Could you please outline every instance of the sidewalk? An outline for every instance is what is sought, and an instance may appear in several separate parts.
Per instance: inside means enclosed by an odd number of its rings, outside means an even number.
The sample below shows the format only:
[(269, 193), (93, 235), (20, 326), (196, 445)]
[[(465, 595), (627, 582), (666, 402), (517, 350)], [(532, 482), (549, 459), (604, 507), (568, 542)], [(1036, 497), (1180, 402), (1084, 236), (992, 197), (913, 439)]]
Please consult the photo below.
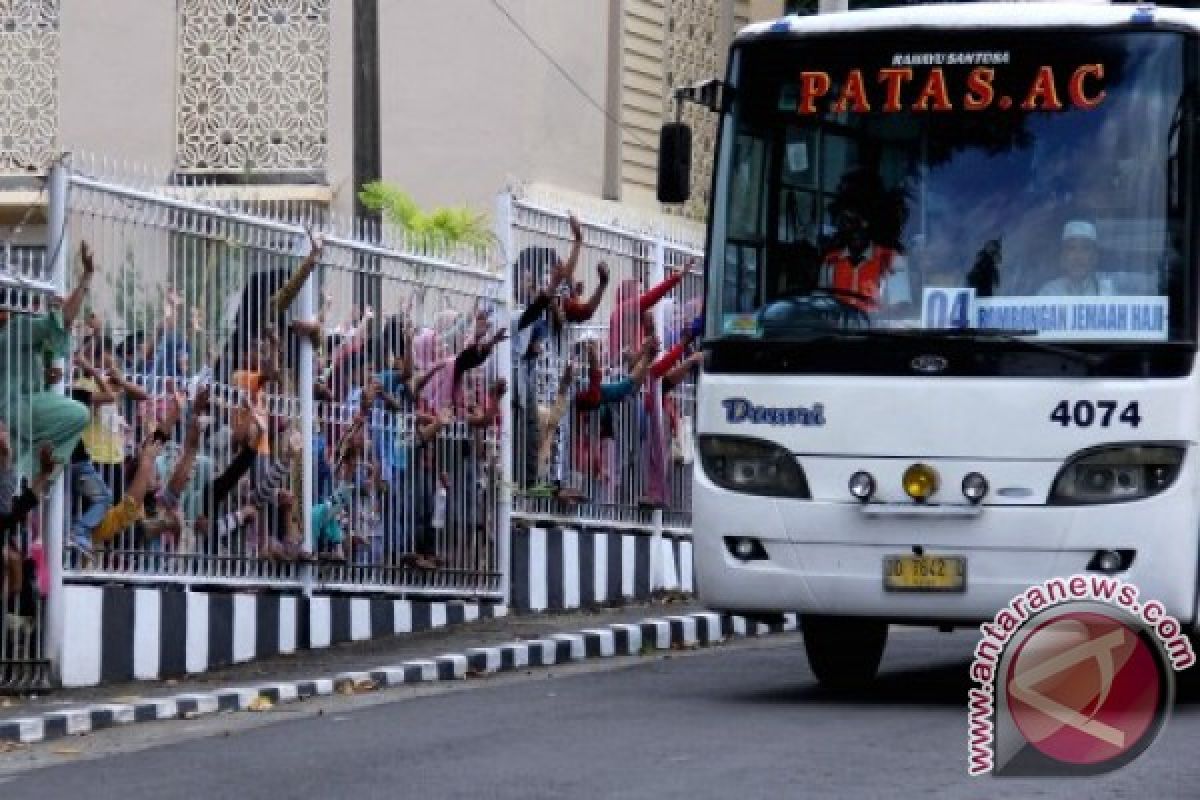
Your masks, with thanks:
[(589, 612), (512, 616), (471, 622), (456, 627), (338, 646), (243, 664), (176, 681), (140, 682), (58, 691), (28, 698), (0, 698), (0, 740), (33, 742), (124, 724), (185, 717), (222, 711), (255, 710), (255, 704), (288, 702), (341, 691), (356, 693), (407, 683), (474, 677), (493, 672), (659, 650), (716, 644), (729, 636), (758, 635), (795, 629), (795, 620), (772, 627), (700, 610), (696, 605), (680, 603), (661, 603)]

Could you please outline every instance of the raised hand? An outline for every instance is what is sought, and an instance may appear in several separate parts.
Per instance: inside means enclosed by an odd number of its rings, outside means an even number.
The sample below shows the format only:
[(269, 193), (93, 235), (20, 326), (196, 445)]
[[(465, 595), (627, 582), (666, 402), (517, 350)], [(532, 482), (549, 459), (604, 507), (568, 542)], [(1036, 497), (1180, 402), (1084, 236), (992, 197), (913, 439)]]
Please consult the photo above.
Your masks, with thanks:
[(38, 475), (44, 477), (48, 477), (52, 475), (57, 467), (58, 463), (54, 455), (54, 449), (52, 444), (48, 442), (43, 442), (38, 449)]
[(583, 237), (581, 225), (577, 217), (573, 213), (569, 215), (568, 221), (573, 239), (577, 242), (581, 242)]
[(95, 267), (93, 251), (87, 241), (84, 241), (81, 246), (81, 258), (83, 270), (83, 274), (85, 278), (90, 278), (94, 275)]

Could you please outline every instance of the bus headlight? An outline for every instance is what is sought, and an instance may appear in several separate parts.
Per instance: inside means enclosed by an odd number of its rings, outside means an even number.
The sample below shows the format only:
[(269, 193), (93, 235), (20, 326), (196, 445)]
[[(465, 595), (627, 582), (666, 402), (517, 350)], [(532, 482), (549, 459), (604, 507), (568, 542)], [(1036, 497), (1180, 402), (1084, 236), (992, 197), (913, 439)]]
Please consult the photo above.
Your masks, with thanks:
[(810, 499), (809, 489), (802, 469), (792, 454), (777, 444), (750, 438), (727, 436), (703, 435), (698, 437), (698, 447), (704, 472), (713, 483), (725, 489), (752, 494)]
[(1184, 447), (1169, 445), (1122, 445), (1091, 449), (1073, 457), (1058, 474), (1052, 488), (1048, 502), (1052, 505), (1067, 505), (1123, 502), (1141, 499), (1157, 494), (1171, 486), (1179, 474), (1184, 455)]

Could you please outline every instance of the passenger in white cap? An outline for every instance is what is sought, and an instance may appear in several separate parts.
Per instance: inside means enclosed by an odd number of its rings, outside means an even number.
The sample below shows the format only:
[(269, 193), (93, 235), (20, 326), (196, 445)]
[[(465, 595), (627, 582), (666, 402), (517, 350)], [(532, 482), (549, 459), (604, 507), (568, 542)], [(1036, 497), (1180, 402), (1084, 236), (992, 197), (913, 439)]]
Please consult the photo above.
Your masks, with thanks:
[(1062, 276), (1050, 281), (1042, 287), (1038, 294), (1042, 296), (1110, 296), (1116, 294), (1115, 287), (1111, 279), (1097, 275), (1096, 270), (1099, 259), (1098, 237), (1095, 225), (1088, 221), (1074, 220), (1067, 223), (1063, 228), (1061, 251)]

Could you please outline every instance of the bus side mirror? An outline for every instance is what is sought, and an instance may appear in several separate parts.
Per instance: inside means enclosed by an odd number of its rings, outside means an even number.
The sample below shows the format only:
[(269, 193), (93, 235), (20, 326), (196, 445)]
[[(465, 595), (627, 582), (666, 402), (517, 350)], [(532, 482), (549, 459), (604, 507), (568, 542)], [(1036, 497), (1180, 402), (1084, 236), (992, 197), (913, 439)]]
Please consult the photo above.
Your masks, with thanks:
[(685, 203), (690, 193), (691, 153), (692, 135), (688, 124), (677, 122), (664, 124), (661, 130), (658, 155), (657, 198), (660, 203), (673, 204)]

